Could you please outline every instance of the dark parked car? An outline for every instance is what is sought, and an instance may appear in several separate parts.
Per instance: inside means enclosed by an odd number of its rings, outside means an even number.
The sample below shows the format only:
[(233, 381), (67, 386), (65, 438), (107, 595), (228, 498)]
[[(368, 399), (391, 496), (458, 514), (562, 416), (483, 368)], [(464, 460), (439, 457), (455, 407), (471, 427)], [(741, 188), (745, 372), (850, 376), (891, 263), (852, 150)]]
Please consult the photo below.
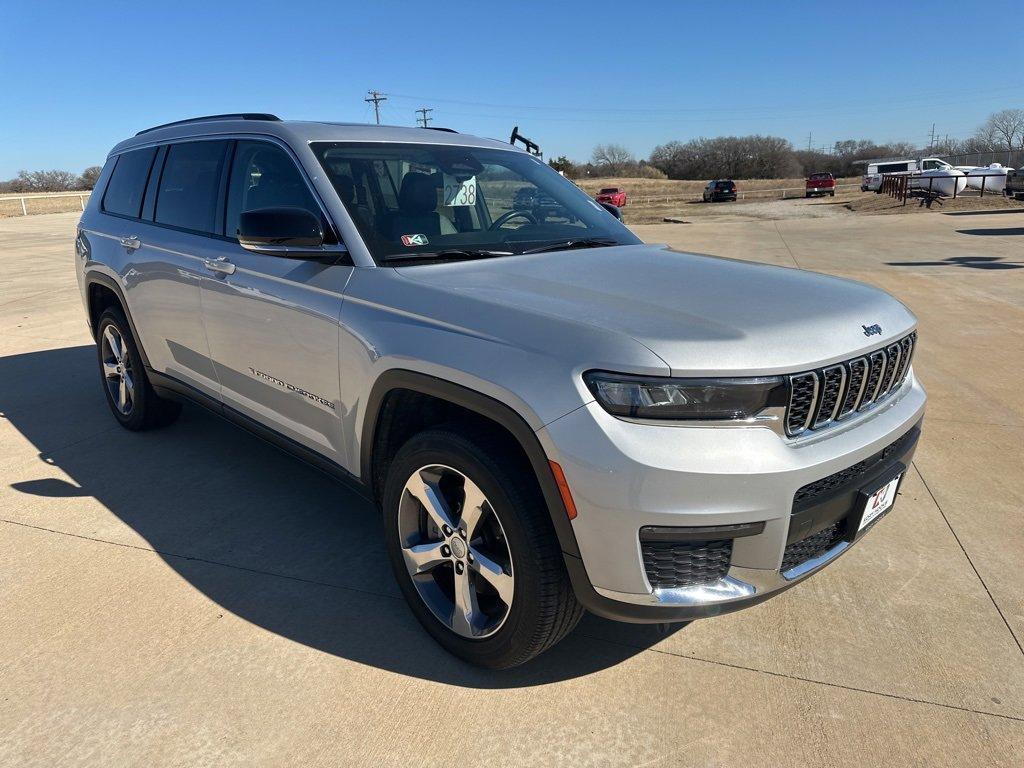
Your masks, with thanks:
[(534, 217), (542, 220), (551, 217), (560, 216), (565, 214), (563, 207), (550, 196), (541, 192), (535, 187), (522, 187), (516, 191), (512, 203), (512, 209), (519, 211), (530, 211)]
[(716, 180), (708, 183), (703, 192), (703, 202), (732, 201), (736, 201), (737, 197), (737, 192), (735, 183), (731, 180)]

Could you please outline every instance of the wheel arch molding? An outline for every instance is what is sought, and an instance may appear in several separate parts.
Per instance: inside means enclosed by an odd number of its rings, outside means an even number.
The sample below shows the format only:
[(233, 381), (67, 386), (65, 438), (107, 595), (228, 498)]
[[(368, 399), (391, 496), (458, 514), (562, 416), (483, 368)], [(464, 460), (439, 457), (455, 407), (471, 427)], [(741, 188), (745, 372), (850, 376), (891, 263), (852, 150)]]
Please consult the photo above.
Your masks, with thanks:
[(123, 292), (115, 279), (101, 272), (91, 271), (85, 275), (86, 295), (88, 320), (94, 339), (97, 331), (95, 322), (102, 310), (97, 312), (93, 304), (96, 287), (112, 291), (128, 323), (137, 348), (144, 365), (147, 369), (151, 368), (150, 362), (142, 343)]
[(385, 407), (390, 395), (405, 391), (433, 398), (492, 422), (504, 429), (523, 452), (537, 481), (547, 506), (560, 547), (564, 554), (579, 558), (580, 554), (568, 515), (555, 479), (540, 441), (525, 419), (512, 408), (488, 395), (441, 378), (405, 369), (391, 369), (381, 374), (374, 383), (367, 401), (361, 432), (360, 447), (360, 477), (379, 505), (381, 496), (375, 464), (375, 450), (379, 439)]

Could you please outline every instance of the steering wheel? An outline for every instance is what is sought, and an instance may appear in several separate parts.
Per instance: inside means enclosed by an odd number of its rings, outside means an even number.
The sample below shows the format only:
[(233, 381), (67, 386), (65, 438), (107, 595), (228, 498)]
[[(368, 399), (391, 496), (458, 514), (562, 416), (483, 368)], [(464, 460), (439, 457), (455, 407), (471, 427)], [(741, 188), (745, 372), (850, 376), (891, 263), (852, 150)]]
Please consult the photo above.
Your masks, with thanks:
[(528, 211), (524, 210), (511, 210), (500, 216), (489, 226), (488, 230), (493, 231), (501, 228), (507, 222), (516, 217), (521, 217), (526, 219), (535, 226), (538, 222), (534, 215)]

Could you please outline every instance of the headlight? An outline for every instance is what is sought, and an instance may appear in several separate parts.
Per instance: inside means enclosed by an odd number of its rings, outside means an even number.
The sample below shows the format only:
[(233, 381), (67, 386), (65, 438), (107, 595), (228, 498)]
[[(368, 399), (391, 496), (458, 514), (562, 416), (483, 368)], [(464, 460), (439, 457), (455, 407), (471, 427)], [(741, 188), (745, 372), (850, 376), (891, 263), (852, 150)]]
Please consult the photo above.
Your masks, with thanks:
[(618, 416), (642, 419), (701, 420), (736, 420), (752, 418), (767, 407), (778, 406), (785, 407), (787, 399), (785, 380), (781, 377), (720, 378), (673, 378), (640, 377), (595, 371), (584, 374), (584, 381), (596, 399), (609, 413)]

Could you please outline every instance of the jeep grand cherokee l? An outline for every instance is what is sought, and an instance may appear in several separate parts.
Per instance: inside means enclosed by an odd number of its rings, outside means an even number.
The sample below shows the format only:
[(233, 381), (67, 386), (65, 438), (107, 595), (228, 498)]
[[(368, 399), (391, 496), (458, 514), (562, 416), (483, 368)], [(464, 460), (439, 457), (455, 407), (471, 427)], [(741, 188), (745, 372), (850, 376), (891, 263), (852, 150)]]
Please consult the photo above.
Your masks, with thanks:
[[(449, 652), (493, 669), (521, 664), (567, 635), (584, 611), (633, 622), (682, 621), (744, 608), (796, 584), (852, 547), (891, 507), (919, 435), (926, 397), (910, 366), (916, 343), (915, 318), (899, 301), (867, 285), (803, 271), (680, 252), (642, 242), (596, 202), (535, 157), (507, 145), (442, 130), (282, 121), (270, 115), (246, 114), (195, 119), (143, 131), (113, 148), (78, 228), (76, 272), (96, 345), (98, 374), (114, 418), (130, 431), (169, 425), (185, 399), (200, 403), (359, 488), (380, 507), (393, 572), (416, 618)], [(516, 206), (525, 188), (552, 202), (539, 208)]]

